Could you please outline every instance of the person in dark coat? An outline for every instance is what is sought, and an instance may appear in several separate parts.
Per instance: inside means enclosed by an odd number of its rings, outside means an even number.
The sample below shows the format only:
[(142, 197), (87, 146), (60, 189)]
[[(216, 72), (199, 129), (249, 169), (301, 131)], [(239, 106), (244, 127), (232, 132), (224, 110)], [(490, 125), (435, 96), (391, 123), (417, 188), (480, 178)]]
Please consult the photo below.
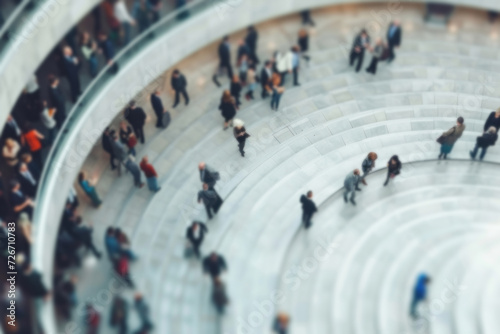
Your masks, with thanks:
[(418, 276), (417, 281), (415, 285), (413, 290), (413, 294), (410, 309), (410, 314), (413, 319), (418, 318), (417, 309), (418, 303), (424, 301), (427, 297), (427, 287), (431, 280), (427, 274), (423, 273)]
[(272, 76), (272, 62), (268, 60), (267, 60), (264, 65), (264, 66), (261, 71), (260, 76), (260, 82), (262, 89), (261, 97), (264, 99), (269, 95), (267, 87)]
[(127, 332), (128, 307), (127, 301), (120, 296), (115, 296), (113, 300), (110, 323), (113, 328), (118, 327), (118, 333), (122, 334), (126, 334)]
[(361, 178), (361, 182), (365, 185), (367, 185), (367, 183), (365, 179), (366, 177), (372, 170), (375, 166), (375, 161), (376, 161), (378, 157), (376, 153), (371, 151), (363, 161), (362, 164), (362, 169), (363, 173)]
[(350, 54), (350, 66), (353, 66), (355, 61), (357, 60), (356, 71), (358, 73), (362, 66), (365, 50), (365, 49), (369, 47), (370, 42), (370, 38), (364, 28), (355, 38)]
[(16, 219), (23, 212), (27, 213), (30, 219), (32, 219), (34, 205), (33, 200), (25, 195), (21, 190), (20, 183), (16, 180), (11, 180), (10, 182), (11, 188), (11, 192), (10, 203), (13, 210), (14, 215)]
[(49, 90), (49, 94), (51, 106), (56, 109), (55, 117), (56, 125), (57, 129), (61, 129), (66, 117), (66, 105), (65, 107), (66, 100), (59, 88), (60, 82), (58, 78), (52, 75), (49, 78), (50, 89)]
[(205, 182), (203, 185), (203, 190), (198, 192), (198, 203), (203, 202), (209, 219), (213, 218), (212, 210), (216, 214), (222, 204), (222, 200), (214, 189), (210, 190), (207, 184)]
[(388, 172), (386, 180), (384, 183), (384, 186), (388, 186), (387, 185), (390, 179), (395, 177), (395, 176), (399, 175), (402, 167), (402, 164), (397, 155), (393, 155), (395, 156), (392, 156), (387, 165), (388, 167)]
[(205, 274), (209, 274), (212, 278), (214, 280), (221, 275), (222, 272), (227, 271), (227, 267), (224, 257), (214, 252), (212, 252), (209, 256), (205, 257), (202, 263), (203, 271)]
[(226, 292), (225, 285), (219, 277), (218, 277), (214, 279), (212, 289), (212, 300), (219, 314), (221, 315), (224, 313), (225, 307), (228, 303), (229, 301)]
[(26, 164), (23, 162), (19, 164), (18, 173), (17, 177), (21, 185), (21, 188), (26, 195), (31, 198), (34, 198), (36, 194), (38, 183), (35, 177), (28, 168)]
[(237, 108), (241, 105), (240, 98), (242, 87), (242, 85), (240, 81), (239, 76), (235, 74), (231, 82), (230, 89), (231, 94), (235, 100), (236, 102), (236, 106)]
[(171, 85), (173, 90), (175, 90), (175, 100), (174, 104), (172, 108), (176, 107), (180, 101), (180, 94), (182, 94), (184, 98), (185, 102), (185, 106), (189, 104), (189, 97), (186, 91), (187, 83), (185, 76), (177, 69), (176, 68), (173, 72), (171, 80)]
[(125, 112), (125, 117), (132, 127), (137, 138), (143, 145), (145, 141), (144, 136), (144, 131), (143, 129), (145, 124), (146, 118), (146, 114), (142, 108), (136, 106), (136, 102), (132, 100), (129, 103), (129, 108)]
[(50, 292), (43, 283), (41, 274), (36, 271), (32, 268), (31, 264), (28, 264), (25, 270), (21, 274), (19, 278), (19, 282), (20, 284), (28, 295), (34, 298), (47, 298), (50, 296)]
[(138, 292), (135, 296), (135, 308), (141, 321), (141, 326), (139, 330), (135, 332), (138, 333), (149, 333), (150, 330), (153, 329), (153, 325), (149, 314), (149, 308), (145, 301), (144, 300), (143, 296), (139, 293)]
[(495, 126), (491, 126), (482, 136), (477, 137), (477, 139), (475, 147), (471, 152), (470, 150), (470, 156), (474, 161), (478, 152), (479, 148), (481, 148), (481, 153), (479, 159), (483, 160), (484, 157), (489, 146), (494, 146), (498, 138), (497, 130)]
[(492, 126), (494, 126), (495, 127), (497, 131), (496, 130), (497, 134), (499, 129), (500, 129), (500, 108), (499, 108), (495, 111), (491, 112), (486, 121), (484, 125), (484, 132), (488, 131), (488, 129)]
[(158, 128), (162, 128), (164, 126), (163, 121), (164, 113), (168, 112), (164, 109), (163, 104), (159, 96), (160, 94), (159, 90), (156, 90), (155, 92), (151, 94), (150, 99), (151, 104), (154, 111), (157, 117), (156, 127)]
[(118, 70), (118, 66), (115, 62), (114, 64), (113, 58), (115, 57), (115, 48), (112, 41), (109, 39), (107, 34), (103, 32), (101, 32), (98, 36), (98, 40), (99, 52), (103, 54), (107, 65), (111, 66), (110, 68), (110, 72), (115, 74)]
[(102, 149), (110, 155), (110, 160), (111, 168), (112, 170), (116, 169), (115, 161), (115, 157), (113, 147), (113, 137), (114, 131), (112, 134), (111, 132), (109, 128), (110, 127), (107, 127), (104, 132), (102, 136)]
[(186, 233), (186, 237), (192, 245), (195, 255), (199, 258), (201, 257), (199, 249), (204, 239), (205, 234), (209, 232), (205, 224), (202, 223), (197, 221), (194, 221), (187, 229)]
[(394, 48), (398, 48), (399, 47), (401, 43), (401, 39), (402, 31), (399, 20), (394, 20), (389, 26), (387, 33), (387, 39), (389, 52), (389, 56), (388, 61), (389, 63), (393, 61), (395, 57), (394, 50)]
[(259, 60), (257, 55), (257, 51), (258, 33), (255, 28), (254, 26), (249, 26), (247, 30), (247, 34), (245, 38), (245, 44), (247, 45), (250, 52), (249, 57), (253, 64), (258, 64)]
[(68, 80), (70, 87), (72, 99), (73, 103), (77, 103), (76, 102), (81, 93), (81, 90), (79, 74), (80, 63), (78, 57), (74, 56), (73, 51), (68, 45), (63, 48), (63, 53), (64, 57), (63, 62), (66, 76)]
[(310, 60), (310, 56), (306, 55), (307, 52), (309, 48), (309, 35), (306, 29), (300, 29), (298, 35), (298, 41), (297, 43), (300, 49), (301, 54), (303, 59), (304, 58), (307, 62), (308, 61)]
[(302, 18), (302, 24), (305, 25), (309, 25), (314, 27), (315, 25), (315, 24), (311, 17), (310, 10), (305, 10), (300, 13)]
[(92, 239), (92, 235), (93, 231), (92, 227), (82, 226), (82, 219), (79, 215), (75, 220), (76, 226), (73, 230), (72, 236), (78, 241), (85, 246), (86, 249), (91, 251), (95, 256), (96, 258), (100, 259), (102, 255), (97, 249), (94, 244)]
[(302, 203), (302, 209), (303, 213), (302, 217), (302, 221), (306, 229), (308, 229), (312, 224), (311, 220), (313, 215), (317, 210), (315, 203), (312, 201), (313, 193), (312, 191), (308, 191), (306, 195), (302, 195), (300, 198), (300, 202)]
[(233, 129), (233, 133), (238, 143), (239, 152), (243, 158), (245, 155), (244, 146), (245, 148), (246, 139), (251, 136), (246, 132), (245, 126), (244, 128), (243, 122), (236, 122), (236, 121), (240, 121), (236, 119), (235, 125)]
[(236, 114), (236, 103), (229, 90), (225, 90), (222, 97), (221, 102), (219, 106), (219, 110), (221, 110), (221, 113), (224, 118), (224, 130), (228, 129), (229, 124), (233, 125), (232, 124), (233, 119)]
[(250, 59), (250, 50), (249, 46), (245, 43), (245, 40), (240, 40), (238, 45), (237, 56), (238, 64), (239, 66), (243, 56), (246, 56), (248, 60), (249, 57)]
[(5, 139), (4, 140), (8, 138), (14, 139), (15, 141), (20, 142), (21, 140), (22, 131), (18, 124), (11, 114), (9, 114), (2, 134), (2, 139)]
[(212, 79), (215, 84), (220, 88), (220, 84), (218, 81), (218, 76), (222, 74), (225, 69), (230, 80), (233, 76), (233, 73), (231, 63), (229, 36), (225, 36), (218, 49), (219, 63), (218, 69), (216, 74), (214, 74)]
[(208, 185), (208, 189), (210, 190), (214, 190), (214, 187), (216, 183), (220, 178), (220, 176), (218, 172), (213, 169), (209, 166), (204, 163), (206, 162), (200, 162), (198, 166), (198, 168), (200, 172), (200, 178), (202, 183), (206, 183)]

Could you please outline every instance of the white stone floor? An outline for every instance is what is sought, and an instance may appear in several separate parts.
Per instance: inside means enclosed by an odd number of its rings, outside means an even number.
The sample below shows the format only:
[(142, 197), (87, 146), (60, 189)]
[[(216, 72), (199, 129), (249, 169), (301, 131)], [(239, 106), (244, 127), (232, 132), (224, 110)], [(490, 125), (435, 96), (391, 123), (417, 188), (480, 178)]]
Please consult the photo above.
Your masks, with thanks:
[[(271, 111), (267, 101), (244, 102), (237, 116), (245, 121), (251, 137), (247, 142), (247, 157), (240, 158), (232, 133), (222, 130), (222, 119), (217, 108), (222, 88), (216, 89), (209, 80), (216, 63), (215, 45), (200, 51), (177, 66), (188, 76), (191, 104), (173, 112), (173, 122), (166, 131), (156, 131), (147, 95), (137, 98), (150, 115), (146, 129), (147, 143), (138, 149), (138, 158), (147, 153), (159, 173), (162, 190), (153, 197), (147, 189), (135, 190), (130, 175), (117, 176), (108, 168), (108, 158), (98, 143), (83, 168), (100, 178), (98, 189), (105, 202), (98, 211), (88, 207), (82, 196), (81, 212), (85, 220), (94, 222), (98, 248), (103, 248), (103, 232), (110, 224), (127, 231), (140, 258), (130, 272), (151, 306), (157, 333), (238, 333), (238, 326), (249, 318), (275, 290), (285, 291), (285, 302), (273, 306), (272, 314), (262, 316), (262, 324), (246, 330), (250, 333), (267, 333), (276, 310), (288, 312), (292, 318), (291, 333), (497, 333), (500, 326), (493, 312), (498, 301), (490, 295), (500, 290), (496, 272), (488, 261), (496, 255), (498, 192), (497, 164), (462, 161), (433, 162), (439, 152), (435, 139), (461, 115), (466, 118), (467, 130), (450, 157), (465, 160), (489, 112), (500, 105), (500, 83), (495, 75), (500, 69), (498, 25), (490, 26), (478, 12), (458, 9), (448, 30), (428, 27), (422, 23), (423, 6), (405, 5), (399, 17), (404, 23), (404, 40), (393, 65), (380, 64), (378, 75), (356, 74), (348, 67), (344, 45), (350, 45), (354, 33), (383, 6), (348, 5), (313, 12), (317, 26), (311, 33), (311, 63), (302, 67), (300, 78), (302, 86), (286, 90), (278, 113)], [(196, 163), (203, 160), (221, 172), (222, 179), (216, 188), (226, 201), (215, 219), (207, 223), (210, 231), (202, 249), (205, 254), (214, 249), (225, 255), (230, 269), (225, 279), (231, 301), (226, 317), (219, 320), (210, 302), (210, 280), (202, 275), (199, 262), (183, 258), (185, 226), (193, 219), (206, 220), (203, 206), (196, 203), (196, 193), (200, 186)], [(373, 149), (380, 155), (376, 165), (381, 169), (392, 154), (399, 154), (405, 164), (402, 175), (386, 188), (381, 187), (385, 171), (378, 171), (368, 178), (369, 186), (357, 195), (358, 207), (345, 206), (339, 192), (348, 171), (359, 167), (364, 156)], [(266, 59), (274, 48), (287, 49), (294, 41), (300, 25), (296, 15), (258, 25), (260, 59)], [(429, 305), (421, 310), (430, 320), (421, 331), (407, 317), (411, 287), (419, 271), (426, 270), (434, 278)], [(80, 271), (79, 299), (96, 298), (112, 279), (107, 259), (98, 264), (90, 256)], [(300, 226), (299, 195), (312, 188), (320, 209), (312, 229), (304, 233)], [(331, 257), (304, 274), (295, 289), (296, 266), (312, 265), (317, 246), (326, 242), (336, 245)], [(452, 303), (441, 299), (447, 283), (457, 281), (466, 287)], [(170, 72), (154, 83), (160, 84), (166, 106), (173, 102), (169, 84)], [(486, 160), (500, 163), (500, 150), (496, 147), (489, 150)], [(109, 308), (109, 302), (101, 301), (100, 306)], [(233, 44), (242, 33), (234, 34)], [(371, 58), (367, 54), (365, 68)]]

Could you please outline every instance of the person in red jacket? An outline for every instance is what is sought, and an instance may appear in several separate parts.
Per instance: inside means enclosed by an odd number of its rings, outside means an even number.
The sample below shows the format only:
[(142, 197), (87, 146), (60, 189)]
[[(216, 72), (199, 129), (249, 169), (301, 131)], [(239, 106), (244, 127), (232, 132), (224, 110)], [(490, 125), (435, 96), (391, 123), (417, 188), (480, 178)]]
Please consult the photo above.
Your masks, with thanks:
[(148, 187), (151, 191), (156, 192), (160, 190), (162, 188), (158, 186), (157, 178), (157, 174), (154, 168), (148, 161), (148, 157), (144, 156), (141, 161), (140, 166), (141, 169), (144, 173), (146, 177), (147, 181)]

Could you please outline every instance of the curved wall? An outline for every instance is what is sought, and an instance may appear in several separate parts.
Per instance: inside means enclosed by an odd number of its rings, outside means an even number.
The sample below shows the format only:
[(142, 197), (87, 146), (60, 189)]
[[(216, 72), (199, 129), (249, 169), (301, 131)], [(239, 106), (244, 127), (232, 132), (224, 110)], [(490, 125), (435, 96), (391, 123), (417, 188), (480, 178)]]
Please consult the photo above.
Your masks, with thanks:
[[(33, 249), (33, 263), (36, 269), (43, 273), (45, 283), (50, 287), (54, 255), (54, 248), (61, 214), (69, 191), (84, 161), (95, 143), (99, 140), (103, 130), (117, 115), (128, 101), (169, 68), (192, 53), (220, 39), (224, 36), (253, 24), (292, 13), (299, 12), (303, 9), (355, 2), (371, 2), (375, 3), (381, 1), (323, 0), (292, 0), (288, 1), (248, 0), (225, 0), (215, 3), (208, 9), (179, 24), (137, 53), (99, 92), (85, 107), (84, 114), (76, 120), (65, 140), (64, 146), (60, 147), (53, 163), (53, 167), (45, 172), (45, 187), (39, 195), (34, 220), (34, 238), (43, 242), (35, 242)], [(376, 21), (385, 26), (388, 20), (394, 17), (405, 3), (426, 1), (396, 1), (387, 3), (387, 13), (378, 12)], [(500, 2), (485, 0), (478, 1), (441, 0), (441, 2), (455, 3), (484, 8), (500, 8)], [(51, 305), (42, 310), (46, 331), (56, 333)]]

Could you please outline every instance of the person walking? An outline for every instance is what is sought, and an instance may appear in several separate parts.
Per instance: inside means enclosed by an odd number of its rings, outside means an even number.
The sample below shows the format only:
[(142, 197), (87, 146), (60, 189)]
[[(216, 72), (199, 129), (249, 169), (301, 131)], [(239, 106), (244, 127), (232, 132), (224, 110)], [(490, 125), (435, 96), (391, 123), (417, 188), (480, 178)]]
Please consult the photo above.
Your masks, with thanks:
[(254, 92), (257, 84), (256, 81), (256, 75), (254, 65), (253, 65), (248, 68), (246, 76), (246, 83), (248, 87), (248, 90), (246, 94), (245, 93), (245, 98), (248, 100), (253, 100), (254, 98)]
[(300, 50), (298, 46), (293, 46), (291, 50), (292, 52), (292, 69), (294, 81), (294, 86), (299, 86), (300, 84), (298, 81), (298, 76), (300, 61)]
[(245, 152), (244, 150), (246, 139), (250, 137), (250, 136), (246, 131), (243, 121), (236, 119), (235, 118), (234, 123), (233, 133), (238, 143), (239, 152), (243, 158), (245, 156)]
[(243, 55), (239, 61), (238, 63), (239, 69), (239, 82), (240, 80), (242, 86), (245, 86), (247, 83), (247, 76), (250, 62), (247, 55)]
[(159, 128), (163, 128), (167, 126), (166, 122), (164, 121), (165, 117), (165, 114), (169, 112), (163, 107), (163, 104), (159, 96), (160, 96), (160, 92), (161, 91), (157, 90), (155, 92), (150, 95), (150, 101), (157, 118), (156, 127)]
[(280, 86), (283, 86), (285, 84), (285, 80), (287, 73), (292, 73), (294, 64), (293, 62), (294, 56), (292, 50), (290, 50), (284, 53), (276, 52), (275, 57), (275, 59), (276, 71), (280, 74), (281, 78)]
[(176, 68), (173, 72), (171, 80), (171, 86), (172, 88), (175, 92), (175, 101), (172, 107), (173, 109), (177, 106), (180, 101), (180, 94), (182, 94), (184, 98), (185, 103), (186, 107), (189, 103), (189, 97), (186, 91), (187, 83), (185, 76), (177, 69)]
[(430, 277), (425, 273), (421, 273), (418, 277), (413, 289), (412, 300), (410, 306), (410, 316), (415, 319), (418, 317), (417, 308), (419, 303), (426, 300), (427, 296), (427, 292), (428, 286), (431, 281)]
[(218, 76), (222, 75), (224, 70), (226, 71), (229, 78), (231, 81), (233, 74), (231, 63), (230, 47), (229, 40), (229, 36), (225, 36), (219, 46), (218, 51), (219, 61), (219, 65), (216, 72), (213, 76), (212, 79), (215, 84), (220, 88), (220, 84), (218, 80)]
[(96, 181), (95, 180), (88, 180), (84, 171), (81, 171), (78, 176), (78, 182), (85, 193), (91, 200), (93, 205), (98, 208), (102, 203), (102, 202), (95, 188)]
[(80, 36), (80, 49), (83, 55), (87, 61), (89, 65), (89, 71), (92, 78), (96, 77), (98, 73), (98, 62), (97, 55), (98, 47), (95, 41), (91, 39), (90, 35), (87, 31), (83, 31)]
[(139, 167), (135, 162), (132, 156), (129, 155), (127, 159), (124, 161), (124, 165), (126, 169), (130, 172), (133, 177), (134, 181), (134, 185), (138, 188), (142, 188), (144, 186), (144, 182), (142, 182), (141, 177), (141, 172)]
[(79, 215), (75, 220), (76, 226), (71, 234), (76, 240), (84, 245), (86, 249), (91, 251), (94, 254), (96, 258), (100, 259), (102, 255), (97, 249), (94, 244), (92, 238), (93, 229), (91, 225), (87, 227), (81, 225), (82, 219)]
[(118, 328), (118, 333), (122, 334), (126, 334), (127, 332), (128, 309), (128, 305), (126, 300), (122, 296), (116, 295), (113, 300), (112, 304), (111, 315), (110, 325), (114, 328)]
[(238, 76), (238, 75), (235, 74), (231, 82), (230, 87), (230, 91), (231, 95), (234, 99), (236, 104), (236, 109), (239, 109), (240, 104), (241, 106), (240, 96), (242, 88), (242, 85)]
[(73, 103), (77, 103), (76, 102), (81, 93), (81, 90), (79, 74), (80, 63), (77, 57), (73, 55), (73, 50), (68, 46), (63, 47), (63, 63), (66, 76), (67, 77), (71, 92), (71, 95)]
[(367, 183), (365, 179), (368, 174), (372, 171), (375, 166), (375, 161), (378, 157), (376, 153), (374, 152), (370, 152), (367, 157), (363, 160), (362, 164), (362, 168), (363, 174), (361, 178), (361, 182), (365, 185), (367, 185)]
[(475, 148), (471, 151), (470, 152), (470, 156), (474, 161), (478, 152), (479, 148), (481, 148), (481, 153), (479, 158), (482, 162), (486, 153), (488, 147), (490, 146), (494, 146), (498, 138), (497, 129), (493, 126), (492, 126), (487, 130), (489, 131), (484, 132), (482, 136), (477, 137)]
[(269, 95), (268, 90), (269, 82), (271, 79), (273, 73), (272, 72), (272, 62), (268, 60), (267, 60), (264, 65), (264, 66), (261, 71), (260, 76), (260, 81), (262, 89), (261, 95), (262, 99), (264, 99)]
[(298, 35), (298, 40), (297, 42), (300, 49), (300, 52), (302, 56), (306, 61), (310, 61), (310, 56), (306, 55), (306, 54), (309, 49), (309, 35), (306, 29), (303, 28), (299, 30)]
[(245, 43), (248, 47), (249, 51), (249, 58), (254, 65), (259, 64), (259, 59), (257, 55), (258, 31), (257, 33), (257, 31), (253, 25), (252, 25), (247, 28), (247, 34), (245, 38)]
[(441, 144), (440, 155), (437, 157), (440, 159), (442, 158), (447, 159), (447, 155), (452, 151), (453, 147), (456, 142), (462, 135), (465, 129), (464, 118), (462, 117), (458, 117), (456, 125), (451, 128), (440, 136), (437, 141)]
[(225, 271), (227, 271), (227, 265), (225, 260), (223, 256), (218, 254), (214, 252), (212, 252), (209, 256), (205, 257), (202, 263), (203, 271), (205, 274), (209, 274), (214, 281), (217, 277), (219, 277)]
[(355, 38), (350, 54), (350, 66), (353, 66), (355, 61), (357, 60), (356, 71), (358, 73), (361, 68), (364, 57), (365, 49), (369, 47), (370, 42), (370, 38), (365, 29), (363, 29)]
[(344, 192), (343, 196), (345, 203), (348, 203), (348, 198), (350, 193), (351, 194), (349, 200), (353, 205), (356, 205), (355, 198), (356, 191), (361, 191), (361, 190), (358, 186), (361, 179), (359, 169), (355, 169), (354, 171), (349, 173), (346, 177), (344, 181)]
[(190, 243), (197, 258), (201, 258), (200, 251), (200, 247), (203, 242), (206, 233), (208, 233), (208, 229), (205, 224), (202, 223), (198, 221), (194, 221), (187, 229), (186, 233), (186, 237)]
[(218, 172), (213, 169), (209, 166), (204, 163), (206, 162), (200, 162), (198, 166), (198, 167), (200, 174), (200, 179), (202, 183), (206, 183), (208, 185), (208, 189), (210, 190), (214, 190), (214, 187), (217, 181), (220, 180), (220, 176)]
[(303, 210), (302, 219), (302, 224), (303, 222), (305, 228), (308, 229), (312, 224), (311, 220), (314, 213), (318, 211), (317, 210), (315, 203), (312, 201), (313, 193), (312, 191), (308, 191), (306, 195), (301, 195), (300, 200), (301, 205), (302, 203), (302, 212)]
[(377, 65), (379, 61), (381, 59), (384, 52), (384, 44), (382, 39), (378, 38), (374, 47), (372, 50), (372, 58), (371, 62), (369, 66), (366, 70), (366, 72), (371, 73), (375, 76), (377, 69)]
[(212, 210), (216, 214), (222, 204), (222, 200), (214, 189), (209, 189), (208, 184), (204, 183), (202, 190), (198, 192), (198, 203), (203, 202), (209, 219), (213, 218)]
[(141, 328), (135, 333), (149, 333), (150, 330), (154, 327), (149, 314), (149, 308), (145, 301), (143, 297), (140, 293), (136, 293), (134, 298), (135, 300), (134, 302), (135, 308), (139, 317), (141, 321)]
[(115, 18), (119, 21), (122, 29), (122, 45), (124, 46), (128, 44), (130, 40), (131, 36), (131, 27), (136, 25), (136, 21), (129, 12), (124, 1), (122, 0), (115, 0), (113, 10)]
[(278, 334), (286, 334), (288, 333), (289, 325), (290, 320), (288, 315), (283, 313), (278, 313), (278, 314), (273, 324), (273, 332), (277, 333)]
[(496, 129), (498, 134), (498, 130), (500, 129), (500, 108), (499, 108), (495, 111), (491, 112), (486, 121), (484, 125), (484, 132), (488, 131), (488, 129), (492, 126), (494, 126)]
[(315, 24), (311, 17), (310, 12), (310, 10), (305, 10), (300, 13), (302, 18), (302, 25), (309, 25), (313, 27), (315, 26)]
[(55, 115), (56, 125), (57, 129), (61, 129), (66, 117), (66, 99), (62, 93), (59, 88), (60, 80), (56, 77), (50, 74), (49, 79), (50, 88), (49, 91), (49, 95), (51, 106), (57, 110), (57, 112)]
[(132, 127), (137, 138), (143, 145), (145, 141), (144, 136), (144, 129), (145, 122), (147, 117), (146, 114), (142, 108), (136, 106), (136, 102), (133, 100), (129, 102), (129, 108), (125, 112), (125, 117)]
[(398, 20), (394, 20), (389, 26), (387, 33), (387, 39), (388, 43), (389, 55), (388, 62), (390, 63), (394, 60), (395, 56), (394, 52), (394, 48), (399, 48), (401, 41), (402, 30), (400, 25), (400, 21)]
[(399, 176), (402, 166), (402, 164), (397, 155), (393, 155), (389, 161), (387, 165), (388, 167), (388, 172), (387, 177), (384, 183), (384, 186), (387, 186), (391, 178), (395, 178), (398, 174)]
[(272, 93), (271, 98), (271, 109), (277, 111), (278, 111), (280, 101), (282, 96), (285, 91), (285, 89), (281, 84), (281, 79), (279, 74), (275, 72), (272, 77), (270, 81), (270, 85), (269, 91)]
[(112, 170), (116, 169), (115, 161), (115, 157), (113, 149), (113, 140), (112, 135), (113, 135), (110, 131), (109, 127), (107, 127), (103, 133), (101, 141), (103, 150), (109, 154), (110, 156), (110, 162), (111, 168)]
[(224, 118), (224, 130), (226, 130), (230, 124), (232, 126), (234, 115), (235, 117), (237, 108), (236, 103), (229, 90), (225, 90), (221, 99), (221, 102), (219, 106), (219, 110), (220, 110), (222, 115)]
[(108, 227), (106, 231), (105, 237), (104, 241), (107, 252), (110, 259), (113, 262), (117, 261), (121, 254), (120, 244), (115, 236), (115, 229), (112, 227)]
[(223, 315), (226, 306), (229, 302), (226, 292), (225, 285), (220, 278), (221, 277), (216, 277), (213, 282), (212, 291), (212, 301), (219, 314), (219, 315)]
[(153, 192), (157, 192), (162, 188), (158, 186), (157, 175), (156, 171), (153, 166), (149, 163), (148, 158), (147, 156), (144, 156), (141, 161), (140, 166), (141, 170), (144, 172), (148, 186), (149, 190)]
[(122, 120), (120, 123), (119, 137), (122, 144), (127, 145), (129, 138), (129, 137), (133, 132), (132, 128), (126, 122)]
[(89, 334), (97, 334), (99, 329), (101, 316), (95, 308), (89, 303), (87, 303), (85, 309), (84, 323), (87, 325), (87, 329), (86, 333)]
[(121, 172), (121, 165), (125, 163), (129, 156), (128, 151), (124, 144), (121, 143), (116, 135), (113, 133), (112, 137), (111, 135), (112, 141), (112, 146), (113, 158), (117, 160), (118, 160), (118, 173), (120, 176)]

